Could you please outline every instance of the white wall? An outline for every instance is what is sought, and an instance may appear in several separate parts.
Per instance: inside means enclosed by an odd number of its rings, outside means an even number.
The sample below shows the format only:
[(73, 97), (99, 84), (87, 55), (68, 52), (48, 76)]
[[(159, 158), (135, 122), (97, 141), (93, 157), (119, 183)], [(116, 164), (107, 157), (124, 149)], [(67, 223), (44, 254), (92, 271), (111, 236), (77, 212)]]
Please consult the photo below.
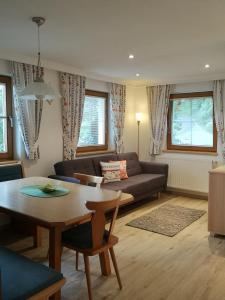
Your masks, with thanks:
[(146, 87), (141, 87), (127, 86), (126, 112), (125, 119), (124, 138), (125, 152), (132, 151), (137, 151), (137, 139), (138, 129), (136, 120), (135, 116), (136, 112), (141, 112), (143, 117), (143, 118), (140, 124), (140, 151), (139, 156), (141, 160), (150, 160), (149, 151), (149, 140), (150, 132), (149, 128), (148, 109), (147, 102)]

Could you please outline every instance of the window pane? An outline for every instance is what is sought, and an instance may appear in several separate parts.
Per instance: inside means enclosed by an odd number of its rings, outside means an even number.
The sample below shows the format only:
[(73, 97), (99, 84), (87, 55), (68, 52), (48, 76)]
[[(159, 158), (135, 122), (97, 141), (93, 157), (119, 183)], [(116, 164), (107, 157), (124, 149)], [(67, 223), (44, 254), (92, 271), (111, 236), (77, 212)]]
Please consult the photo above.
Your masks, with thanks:
[(104, 145), (105, 143), (105, 108), (106, 102), (105, 98), (98, 97), (92, 96), (85, 96), (84, 108), (83, 115), (78, 146), (80, 147), (95, 146)]
[(0, 83), (0, 153), (4, 153), (7, 152), (7, 123), (6, 118), (2, 118), (2, 117), (6, 117), (6, 85), (2, 83)]
[(172, 145), (186, 146), (209, 147), (213, 147), (213, 101), (211, 97), (199, 98), (185, 98), (173, 100), (172, 117), (172, 126), (171, 130), (172, 136)]

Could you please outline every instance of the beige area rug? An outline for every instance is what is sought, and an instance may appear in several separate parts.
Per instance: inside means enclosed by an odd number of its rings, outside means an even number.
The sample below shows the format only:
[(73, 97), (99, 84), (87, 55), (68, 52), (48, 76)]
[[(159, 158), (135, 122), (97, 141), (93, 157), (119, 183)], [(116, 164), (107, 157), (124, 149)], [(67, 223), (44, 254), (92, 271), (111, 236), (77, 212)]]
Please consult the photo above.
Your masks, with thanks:
[(151, 231), (157, 233), (171, 237), (175, 236), (178, 233), (198, 219), (207, 212), (206, 211), (188, 208), (180, 206), (174, 205), (166, 204), (154, 210), (149, 213), (142, 216), (128, 223), (127, 225), (145, 230)]

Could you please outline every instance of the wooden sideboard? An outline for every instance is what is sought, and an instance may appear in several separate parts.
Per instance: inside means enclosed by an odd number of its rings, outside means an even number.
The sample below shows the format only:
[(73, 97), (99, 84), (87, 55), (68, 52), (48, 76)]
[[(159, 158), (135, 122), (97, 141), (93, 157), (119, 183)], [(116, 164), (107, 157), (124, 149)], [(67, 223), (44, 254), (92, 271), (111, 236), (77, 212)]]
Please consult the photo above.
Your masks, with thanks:
[(209, 187), (208, 208), (208, 229), (211, 234), (218, 234), (225, 235), (225, 165), (220, 166), (214, 169), (209, 172)]

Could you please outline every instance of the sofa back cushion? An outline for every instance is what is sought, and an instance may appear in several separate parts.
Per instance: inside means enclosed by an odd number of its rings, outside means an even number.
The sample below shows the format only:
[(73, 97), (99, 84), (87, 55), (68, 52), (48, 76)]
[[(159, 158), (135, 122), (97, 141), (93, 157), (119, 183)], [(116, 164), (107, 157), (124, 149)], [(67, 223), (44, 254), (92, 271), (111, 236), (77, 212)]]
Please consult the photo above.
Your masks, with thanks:
[(92, 159), (90, 158), (77, 158), (79, 159), (65, 161), (59, 162), (54, 165), (55, 171), (57, 175), (68, 176), (72, 177), (73, 175), (73, 173), (81, 173), (91, 175), (96, 175)]
[(96, 176), (102, 176), (101, 168), (100, 163), (101, 162), (105, 162), (114, 161), (118, 160), (118, 156), (115, 154), (106, 154), (108, 155), (103, 155), (92, 157), (92, 159), (95, 171)]
[(118, 154), (118, 160), (126, 160), (127, 162), (127, 173), (128, 177), (140, 174), (142, 173), (142, 171), (138, 158), (137, 154), (134, 152), (128, 152), (130, 153), (126, 153)]

